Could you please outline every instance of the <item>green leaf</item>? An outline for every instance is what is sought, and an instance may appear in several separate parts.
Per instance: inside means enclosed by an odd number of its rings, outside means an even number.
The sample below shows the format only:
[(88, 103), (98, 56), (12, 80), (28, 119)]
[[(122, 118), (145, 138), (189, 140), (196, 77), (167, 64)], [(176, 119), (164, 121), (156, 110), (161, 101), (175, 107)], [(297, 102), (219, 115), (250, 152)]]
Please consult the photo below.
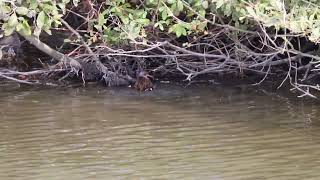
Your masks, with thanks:
[(40, 29), (48, 22), (48, 18), (45, 12), (43, 11), (41, 11), (38, 15), (36, 23), (38, 28), (40, 28)]
[(101, 26), (105, 23), (106, 19), (105, 21), (105, 18), (103, 14), (99, 14), (98, 19), (98, 25)]
[(124, 16), (120, 16), (121, 19), (124, 24), (129, 24), (129, 22), (130, 22), (128, 17)]
[(206, 9), (210, 6), (209, 5), (208, 1), (203, 1), (202, 3), (202, 7), (205, 9)]
[(177, 37), (181, 37), (179, 36), (184, 35), (186, 36), (187, 34), (186, 30), (184, 28), (180, 28), (178, 29), (177, 29), (176, 33)]
[(165, 9), (167, 8), (164, 6), (160, 6), (158, 9), (159, 12), (161, 12)]
[(18, 23), (18, 19), (15, 13), (14, 13), (9, 17), (8, 22), (8, 26), (13, 27), (15, 27)]
[(16, 31), (21, 31), (22, 27), (23, 29), (22, 23), (19, 23), (16, 27)]
[(159, 28), (162, 32), (164, 30), (164, 26), (160, 23), (159, 24)]
[(148, 25), (150, 22), (150, 20), (145, 18), (143, 18), (135, 20), (140, 24), (144, 25)]
[(226, 4), (225, 6), (224, 15), (226, 16), (230, 16), (232, 12), (231, 8), (231, 4)]
[(27, 15), (29, 11), (28, 8), (24, 7), (18, 7), (16, 10), (17, 13), (21, 15)]
[(53, 18), (54, 20), (59, 21), (63, 15), (61, 14), (57, 14), (59, 15), (54, 15)]
[(21, 28), (19, 32), (20, 32), (26, 35), (31, 35), (32, 31), (31, 33), (31, 28), (27, 21), (25, 20), (21, 23), (19, 24), (21, 24)]
[(200, 16), (205, 17), (206, 12), (203, 8), (202, 10), (199, 10), (199, 12)]
[(180, 0), (178, 1), (177, 2), (177, 10), (179, 11), (183, 11), (184, 7), (184, 5), (182, 1)]
[(162, 11), (161, 16), (162, 20), (166, 20), (168, 16), (167, 9), (166, 8)]
[(216, 3), (217, 8), (218, 10), (221, 6), (222, 8), (223, 3), (224, 5), (224, 0), (218, 0)]
[(1, 11), (0, 15), (2, 13), (7, 14), (11, 12), (11, 7), (9, 6), (4, 5), (0, 5), (0, 13)]
[(255, 17), (256, 15), (256, 14), (253, 8), (251, 7), (246, 7), (246, 9), (248, 13), (251, 17)]
[(134, 18), (132, 14), (130, 13), (129, 15), (129, 19), (133, 20)]
[(283, 6), (282, 1), (276, 0), (271, 0), (270, 4), (277, 10), (281, 11), (282, 9), (283, 11)]
[(73, 2), (74, 6), (78, 6), (80, 0), (73, 0)]
[(63, 14), (67, 13), (66, 12), (66, 4), (62, 3), (58, 3), (57, 6), (61, 9)]
[(177, 24), (173, 25), (173, 26), (169, 28), (169, 33), (174, 32), (175, 32), (176, 36), (179, 37), (182, 35), (186, 36), (187, 34), (187, 32), (185, 26), (182, 24)]
[(37, 9), (38, 5), (38, 1), (36, 0), (30, 0), (30, 6), (29, 4), (30, 9), (34, 9), (33, 10)]
[(4, 35), (7, 36), (11, 35), (13, 33), (15, 29), (15, 27), (9, 26), (8, 23), (5, 23), (4, 25), (3, 23), (2, 30), (4, 30)]
[(167, 3), (169, 4), (173, 4), (177, 1), (175, 0), (167, 0)]

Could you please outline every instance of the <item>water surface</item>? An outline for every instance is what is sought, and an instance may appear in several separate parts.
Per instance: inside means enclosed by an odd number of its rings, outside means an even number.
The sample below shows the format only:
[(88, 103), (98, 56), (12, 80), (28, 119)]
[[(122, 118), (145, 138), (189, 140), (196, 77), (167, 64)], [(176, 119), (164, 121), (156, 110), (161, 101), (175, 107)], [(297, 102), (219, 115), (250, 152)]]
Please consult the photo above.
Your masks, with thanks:
[(318, 111), (320, 106), (313, 102), (305, 103), (250, 88), (196, 85), (186, 88), (170, 85), (163, 85), (154, 91), (140, 94), (127, 88), (107, 89), (101, 88), (33, 89), (0, 87), (0, 179), (16, 180), (25, 179), (41, 180), (80, 179), (217, 179), (221, 180), (294, 179), (318, 179), (320, 175), (320, 115)]

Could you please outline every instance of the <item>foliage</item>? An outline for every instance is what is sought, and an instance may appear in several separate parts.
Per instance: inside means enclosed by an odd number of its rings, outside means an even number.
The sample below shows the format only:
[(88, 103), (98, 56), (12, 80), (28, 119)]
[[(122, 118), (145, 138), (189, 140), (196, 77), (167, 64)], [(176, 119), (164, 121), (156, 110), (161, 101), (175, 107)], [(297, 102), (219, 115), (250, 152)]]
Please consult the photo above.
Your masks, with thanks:
[(320, 40), (320, 8), (318, 0), (285, 0), (284, 2), (279, 0), (269, 0), (262, 3), (248, 3), (248, 6), (246, 8), (249, 16), (263, 23), (264, 26), (275, 27), (276, 29), (285, 28), (296, 34), (309, 37), (310, 41), (319, 42)]
[(31, 35), (32, 31), (35, 35), (39, 35), (42, 30), (43, 30), (49, 34), (51, 34), (50, 28), (61, 24), (59, 20), (63, 15), (65, 11), (65, 6), (71, 0), (61, 0), (57, 1), (45, 0), (0, 0), (0, 20), (3, 22), (2, 27), (6, 35), (10, 35), (14, 31), (19, 31), (27, 35)]
[[(261, 22), (264, 26), (273, 27), (277, 30), (285, 28), (296, 34), (309, 37), (310, 40), (317, 42), (320, 40), (320, 12), (318, 0), (228, 0), (147, 0), (143, 1), (133, 0), (120, 0), (90, 1), (86, 0), (91, 3), (95, 9), (95, 15), (90, 20), (89, 26), (92, 26), (91, 31), (95, 31), (100, 32), (102, 38), (110, 42), (116, 42), (127, 39), (132, 40), (142, 40), (148, 35), (147, 28), (151, 27), (167, 33), (174, 33), (177, 37), (189, 35), (193, 33), (207, 33), (210, 24), (223, 23), (228, 23), (238, 28), (247, 29), (256, 24), (254, 20)], [(52, 27), (61, 25), (60, 19), (66, 12), (66, 7), (78, 6), (79, 0), (37, 0), (0, 0), (0, 22), (2, 22), (2, 28), (7, 36), (14, 31), (21, 31), (26, 34), (32, 34), (39, 35), (42, 30), (49, 34)]]

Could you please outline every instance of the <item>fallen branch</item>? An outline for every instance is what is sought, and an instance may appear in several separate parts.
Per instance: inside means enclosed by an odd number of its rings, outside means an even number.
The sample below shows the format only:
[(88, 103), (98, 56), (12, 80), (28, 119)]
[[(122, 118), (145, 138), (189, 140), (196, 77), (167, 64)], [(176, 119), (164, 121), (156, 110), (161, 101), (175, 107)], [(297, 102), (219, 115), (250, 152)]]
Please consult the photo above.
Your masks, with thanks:
[(39, 83), (30, 82), (25, 80), (22, 80), (8, 76), (4, 75), (5, 74), (0, 73), (0, 77), (10, 80), (14, 81), (19, 83), (32, 85), (39, 84)]
[(15, 75), (35, 75), (47, 73), (58, 72), (62, 72), (66, 70), (64, 69), (60, 69), (44, 70), (39, 70), (24, 72), (15, 71), (7, 69), (1, 68), (0, 69), (0, 73), (3, 75), (7, 75), (5, 76), (10, 75), (10, 76)]
[(24, 38), (38, 49), (53, 58), (65, 64), (69, 64), (71, 67), (77, 71), (79, 71), (81, 68), (82, 67), (80, 63), (73, 59), (53, 49), (46, 44), (40, 41), (39, 38), (33, 35), (26, 35), (23, 33), (17, 32)]

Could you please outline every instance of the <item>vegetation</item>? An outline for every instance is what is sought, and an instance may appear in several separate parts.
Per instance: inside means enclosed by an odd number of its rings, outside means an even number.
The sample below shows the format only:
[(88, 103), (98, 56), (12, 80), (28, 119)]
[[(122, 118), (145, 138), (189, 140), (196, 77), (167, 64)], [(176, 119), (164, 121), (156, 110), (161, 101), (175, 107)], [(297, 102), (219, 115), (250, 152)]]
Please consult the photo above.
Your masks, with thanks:
[[(84, 82), (92, 80), (103, 80), (108, 85), (120, 85), (134, 81), (136, 70), (144, 69), (152, 72), (159, 77), (171, 75), (183, 75), (190, 81), (197, 77), (215, 73), (262, 76), (260, 83), (270, 76), (276, 76), (283, 77), (283, 81), (278, 83), (280, 87), (285, 82), (289, 82), (295, 90), (302, 92), (302, 96), (316, 97), (309, 90), (320, 90), (317, 82), (320, 59), (317, 44), (320, 40), (320, 3), (316, 0), (81, 0), (0, 0), (0, 21), (4, 36), (9, 36), (16, 32), (42, 51), (54, 58), (59, 62), (50, 62), (50, 68), (44, 68), (40, 71), (16, 72), (2, 70), (1, 77), (19, 80), (21, 82), (32, 83), (29, 79), (21, 80), (14, 75), (49, 74), (53, 72), (60, 76), (59, 81), (72, 77), (78, 77)], [(69, 38), (65, 38), (64, 43), (60, 48), (52, 48), (48, 46), (49, 42), (41, 41), (46, 34), (56, 36), (53, 32), (66, 31), (70, 32)]]

